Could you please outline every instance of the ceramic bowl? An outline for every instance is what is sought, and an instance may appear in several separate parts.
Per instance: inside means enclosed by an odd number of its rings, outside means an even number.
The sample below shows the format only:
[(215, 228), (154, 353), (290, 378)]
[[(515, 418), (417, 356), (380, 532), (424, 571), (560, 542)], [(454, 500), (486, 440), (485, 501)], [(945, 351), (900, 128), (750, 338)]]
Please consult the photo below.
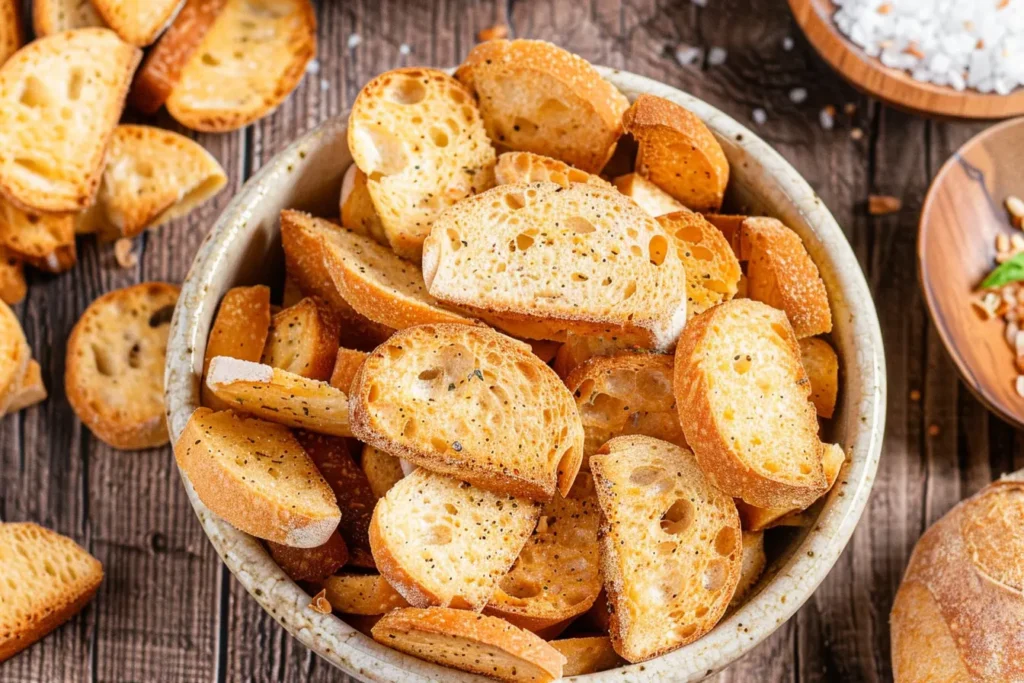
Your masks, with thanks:
[[(679, 103), (702, 118), (719, 139), (733, 168), (727, 206), (777, 217), (799, 233), (825, 279), (834, 317), (833, 342), (841, 358), (842, 378), (839, 407), (831, 425), (830, 438), (843, 446), (849, 457), (837, 483), (821, 505), (817, 523), (791, 537), (746, 602), (723, 619), (712, 632), (692, 644), (649, 662), (577, 678), (589, 681), (692, 681), (711, 676), (753, 648), (795, 613), (825, 577), (847, 543), (864, 508), (874, 480), (883, 437), (886, 391), (883, 349), (876, 313), (861, 269), (839, 226), (813, 190), (779, 154), (734, 120), (699, 99), (650, 79), (601, 67), (601, 73), (632, 100), (645, 91)], [(231, 286), (281, 282), (283, 268), (278, 225), (279, 210), (292, 207), (327, 216), (336, 215), (342, 173), (352, 161), (346, 145), (346, 118), (332, 119), (290, 145), (251, 178), (222, 214), (200, 248), (185, 282), (170, 331), (166, 375), (166, 394), (170, 432), (176, 440), (199, 401), (199, 379), (207, 336), (219, 299)], [(483, 679), (428, 663), (379, 645), (333, 615), (322, 615), (309, 609), (310, 597), (281, 571), (258, 542), (212, 514), (196, 496), (185, 476), (181, 475), (191, 501), (207, 535), (234, 576), (267, 611), (309, 649), (360, 680), (377, 682), (478, 681)]]

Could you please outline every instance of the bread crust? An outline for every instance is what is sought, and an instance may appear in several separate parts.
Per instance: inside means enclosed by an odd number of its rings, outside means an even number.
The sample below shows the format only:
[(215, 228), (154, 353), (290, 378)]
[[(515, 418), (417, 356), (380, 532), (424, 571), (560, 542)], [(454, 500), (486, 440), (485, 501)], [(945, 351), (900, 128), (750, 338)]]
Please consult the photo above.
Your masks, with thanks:
[(24, 44), (24, 33), (22, 27), (20, 4), (19, 0), (0, 0), (0, 66)]
[(818, 415), (823, 418), (829, 419), (833, 417), (838, 395), (839, 383), (839, 361), (836, 352), (827, 340), (815, 337), (806, 337), (799, 340), (801, 352), (801, 359), (810, 381), (811, 389), (811, 399), (815, 406)]
[(339, 533), (333, 533), (324, 544), (313, 548), (298, 548), (267, 541), (268, 549), (272, 558), (293, 581), (319, 582), (329, 577), (349, 561), (349, 552), (344, 540)]
[(27, 294), (27, 283), (25, 279), (23, 262), (15, 253), (0, 245), (0, 301), (12, 306), (21, 302)]
[(672, 236), (686, 271), (687, 287), (687, 315), (689, 319), (710, 308), (736, 296), (742, 272), (740, 264), (727, 241), (721, 232), (699, 214), (688, 210), (683, 210), (662, 215), (657, 218), (658, 223)]
[(346, 614), (369, 616), (383, 615), (394, 609), (408, 607), (409, 603), (379, 574), (363, 574), (343, 573), (325, 578), (321, 584), (326, 592), (326, 597), (334, 610)]
[(43, 37), (73, 29), (104, 26), (102, 19), (95, 9), (91, 0), (32, 0), (32, 19), (34, 32), (37, 37)]
[(600, 176), (580, 170), (557, 159), (530, 152), (507, 152), (499, 155), (495, 169), (496, 185), (524, 182), (554, 182), (565, 188), (576, 182), (608, 187), (609, 183)]
[[(316, 297), (306, 297), (293, 306), (281, 310), (273, 316), (260, 362), (283, 369), (306, 378), (325, 381), (331, 377), (339, 347), (339, 325), (333, 312), (325, 302)], [(347, 388), (338, 387), (347, 392)]]
[(609, 636), (586, 636), (550, 641), (550, 645), (563, 654), (568, 659), (563, 669), (563, 676), (568, 677), (595, 673), (615, 668), (622, 666), (626, 662), (614, 651)]
[(172, 21), (175, 15), (181, 8), (183, 0), (90, 0), (105, 23), (114, 30), (125, 42), (140, 47), (149, 46), (164, 28)]

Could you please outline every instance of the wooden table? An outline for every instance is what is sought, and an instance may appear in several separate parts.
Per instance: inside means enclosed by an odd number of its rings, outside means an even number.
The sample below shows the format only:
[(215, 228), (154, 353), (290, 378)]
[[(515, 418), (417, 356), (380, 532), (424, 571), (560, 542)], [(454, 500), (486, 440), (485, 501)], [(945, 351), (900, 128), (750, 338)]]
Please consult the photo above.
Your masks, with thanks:
[[(4, 521), (32, 520), (73, 537), (102, 561), (107, 576), (93, 604), (62, 629), (0, 667), (0, 681), (340, 681), (349, 680), (303, 648), (256, 605), (222, 565), (201, 530), (186, 499), (169, 448), (124, 454), (104, 446), (77, 422), (63, 394), (65, 339), (83, 309), (101, 293), (143, 280), (181, 281), (205, 232), (241, 183), (296, 135), (349, 107), (362, 84), (379, 72), (403, 65), (455, 65), (468, 53), (479, 30), (499, 23), (510, 25), (513, 36), (549, 39), (595, 62), (654, 77), (701, 97), (747, 124), (791, 161), (822, 197), (845, 230), (871, 285), (883, 329), (889, 372), (889, 401), (884, 454), (871, 500), (852, 541), (827, 579), (798, 614), (761, 646), (721, 675), (718, 681), (875, 681), (891, 679), (888, 613), (909, 553), (921, 532), (959, 500), (1004, 472), (1024, 466), (1023, 438), (987, 412), (963, 388), (928, 319), (918, 287), (915, 260), (916, 221), (928, 182), (945, 158), (984, 124), (936, 123), (909, 116), (865, 99), (839, 79), (805, 43), (782, 0), (706, 0), (707, 8), (684, 0), (535, 0), (459, 2), (452, 0), (322, 0), (319, 4), (319, 69), (312, 68), (294, 96), (273, 115), (237, 135), (196, 135), (231, 174), (229, 189), (193, 215), (142, 237), (139, 267), (120, 270), (110, 249), (83, 242), (78, 267), (62, 277), (33, 276), (26, 302), (17, 308), (52, 395), (46, 404), (0, 422), (0, 516)], [(872, 192), (902, 198), (903, 210), (885, 217), (869, 217), (864, 204)], [(684, 67), (673, 56), (678, 45), (704, 49), (704, 61)], [(835, 128), (827, 130), (818, 122), (821, 108), (836, 106)], [(728, 50), (724, 64), (707, 63), (712, 46)], [(752, 122), (752, 112), (760, 107), (768, 115), (762, 126)], [(790, 96), (797, 87), (807, 89), (806, 102)]]

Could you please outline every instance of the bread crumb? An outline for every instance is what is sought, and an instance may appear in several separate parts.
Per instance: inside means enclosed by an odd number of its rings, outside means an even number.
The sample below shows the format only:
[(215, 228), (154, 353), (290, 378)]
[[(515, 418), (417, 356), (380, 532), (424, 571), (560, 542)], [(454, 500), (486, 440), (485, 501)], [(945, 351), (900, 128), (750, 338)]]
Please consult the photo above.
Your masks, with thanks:
[(929, 425), (928, 430), (928, 436), (935, 437), (939, 435), (941, 431), (938, 424), (932, 423), (934, 424)]
[(863, 131), (860, 127), (855, 127), (850, 131), (850, 136), (852, 140), (857, 141), (861, 140), (863, 137)]
[(826, 130), (830, 130), (834, 127), (835, 107), (831, 105), (824, 106), (819, 113), (819, 122), (822, 128)]
[(806, 88), (798, 87), (800, 88), (793, 88), (789, 93), (789, 98), (793, 103), (798, 104), (802, 103), (807, 100), (808, 93)]
[(888, 215), (899, 211), (903, 205), (899, 198), (887, 195), (877, 195), (871, 194), (868, 199), (868, 214), (875, 216)]
[(361, 44), (362, 40), (361, 36), (357, 33), (353, 33), (348, 36), (347, 42), (347, 46), (349, 50), (353, 49), (357, 47)]
[(725, 63), (727, 56), (727, 51), (720, 47), (712, 47), (708, 54), (708, 62), (709, 66), (719, 66)]
[(326, 589), (322, 589), (312, 600), (309, 606), (312, 610), (320, 614), (329, 614), (333, 611), (330, 604), (326, 597)]
[(767, 115), (766, 111), (762, 108), (755, 108), (752, 113), (752, 117), (754, 122), (759, 126), (764, 124), (767, 120)]
[(782, 41), (782, 46), (784, 51), (791, 51), (795, 45), (793, 38), (789, 36), (785, 36)]
[(914, 389), (910, 391), (909, 397), (912, 402), (919, 402), (921, 399), (921, 393), (918, 389)]
[(137, 255), (132, 252), (133, 244), (131, 240), (127, 238), (119, 238), (114, 245), (114, 253), (116, 261), (121, 268), (132, 268), (139, 264)]
[(503, 39), (508, 36), (508, 27), (503, 24), (495, 24), (478, 32), (477, 37), (476, 36), (478, 42), (486, 42), (492, 40)]

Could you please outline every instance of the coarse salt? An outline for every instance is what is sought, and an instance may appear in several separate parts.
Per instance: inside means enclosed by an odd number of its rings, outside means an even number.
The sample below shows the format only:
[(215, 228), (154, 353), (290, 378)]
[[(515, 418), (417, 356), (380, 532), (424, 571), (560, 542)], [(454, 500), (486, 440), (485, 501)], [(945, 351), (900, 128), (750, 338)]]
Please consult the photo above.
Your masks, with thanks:
[(673, 53), (676, 60), (681, 66), (692, 66), (699, 65), (703, 60), (703, 50), (695, 46), (680, 44), (674, 48)]
[(724, 64), (727, 58), (727, 52), (725, 49), (718, 47), (712, 47), (708, 53), (708, 64), (711, 66), (718, 66)]
[(790, 100), (794, 103), (798, 104), (802, 103), (807, 100), (808, 93), (806, 89), (801, 87), (802, 88), (795, 88), (790, 91), (789, 96)]
[(752, 117), (754, 122), (759, 126), (764, 124), (767, 120), (767, 115), (766, 111), (762, 108), (755, 108), (752, 112)]
[(356, 33), (349, 34), (347, 41), (347, 45), (348, 49), (353, 49), (357, 47), (361, 44), (362, 40), (360, 35)]

